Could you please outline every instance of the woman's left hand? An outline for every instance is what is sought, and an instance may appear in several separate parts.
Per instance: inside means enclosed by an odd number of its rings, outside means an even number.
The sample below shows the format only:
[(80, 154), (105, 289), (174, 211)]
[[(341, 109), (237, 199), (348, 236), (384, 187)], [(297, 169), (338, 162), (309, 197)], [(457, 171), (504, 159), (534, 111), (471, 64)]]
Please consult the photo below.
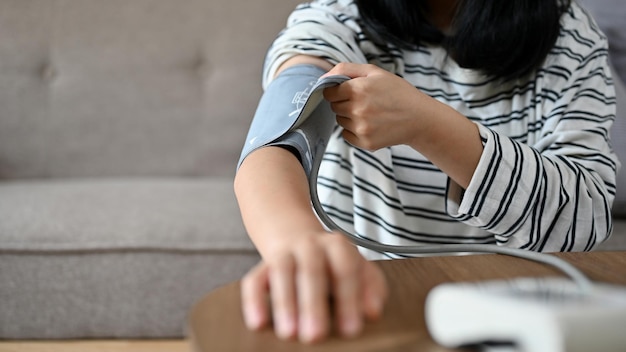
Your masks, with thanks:
[(325, 89), (324, 96), (331, 104), (332, 110), (336, 113), (338, 124), (344, 128), (343, 136), (346, 141), (355, 146), (372, 151), (394, 145), (409, 144), (419, 135), (419, 131), (425, 127), (420, 116), (420, 105), (427, 103), (426, 96), (404, 79), (374, 65), (364, 64), (340, 63), (325, 75), (345, 75), (353, 78), (339, 85)]

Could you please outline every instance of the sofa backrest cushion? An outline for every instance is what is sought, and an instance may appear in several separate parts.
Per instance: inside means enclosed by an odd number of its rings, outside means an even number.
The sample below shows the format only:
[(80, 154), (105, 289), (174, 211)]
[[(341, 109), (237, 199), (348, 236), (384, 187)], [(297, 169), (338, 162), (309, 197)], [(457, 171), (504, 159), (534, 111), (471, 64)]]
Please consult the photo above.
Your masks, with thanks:
[(618, 77), (621, 78), (622, 82), (626, 82), (626, 2), (623, 0), (578, 0), (594, 17), (600, 27), (609, 39), (610, 46), (609, 50), (611, 59)]
[(30, 0), (26, 1), (0, 1), (0, 178), (95, 177), (118, 176), (233, 176), (246, 131), (261, 93), (261, 68), (265, 52), (299, 0), (224, 0)]
[(609, 54), (613, 69), (617, 98), (617, 112), (616, 119), (611, 132), (613, 147), (622, 163), (622, 168), (618, 175), (617, 184), (617, 195), (613, 207), (613, 212), (615, 216), (626, 218), (626, 89), (624, 89), (624, 82), (626, 82), (626, 20), (626, 5), (623, 0), (578, 0), (594, 17), (599, 26), (606, 35), (609, 41)]

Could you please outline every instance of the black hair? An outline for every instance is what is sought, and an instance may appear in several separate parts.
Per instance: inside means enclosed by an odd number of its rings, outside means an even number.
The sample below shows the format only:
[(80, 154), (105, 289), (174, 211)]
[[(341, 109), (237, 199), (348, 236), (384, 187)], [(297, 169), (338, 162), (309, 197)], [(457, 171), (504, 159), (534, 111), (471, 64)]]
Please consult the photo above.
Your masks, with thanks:
[(561, 15), (568, 9), (571, 0), (459, 0), (451, 26), (449, 34), (444, 33), (427, 20), (430, 9), (427, 0), (354, 0), (358, 7), (365, 30), (375, 41), (389, 43), (401, 49), (415, 49), (426, 44), (442, 46), (461, 67), (478, 70), (489, 76), (506, 80), (522, 77), (530, 73), (541, 65), (554, 45), (559, 35)]

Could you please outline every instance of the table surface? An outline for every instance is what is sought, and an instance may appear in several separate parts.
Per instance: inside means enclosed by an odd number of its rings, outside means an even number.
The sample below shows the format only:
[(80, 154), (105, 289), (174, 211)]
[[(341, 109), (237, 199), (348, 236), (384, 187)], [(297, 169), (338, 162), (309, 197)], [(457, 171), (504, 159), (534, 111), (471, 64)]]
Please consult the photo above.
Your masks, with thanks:
[[(247, 331), (244, 324), (240, 304), (239, 282), (235, 282), (214, 290), (194, 306), (189, 316), (188, 330), (192, 348), (198, 352), (221, 351), (278, 351), (401, 351), (405, 352), (464, 351), (447, 349), (436, 344), (427, 332), (424, 316), (424, 303), (429, 290), (440, 283), (449, 282), (486, 280), (530, 276), (564, 276), (561, 272), (548, 266), (522, 259), (494, 254), (428, 257), (377, 262), (385, 273), (390, 287), (390, 294), (383, 317), (379, 321), (367, 323), (362, 334), (355, 339), (344, 339), (334, 335), (325, 341), (311, 346), (294, 341), (282, 341), (276, 338), (271, 328), (256, 332)], [(593, 280), (626, 285), (626, 251), (614, 252), (566, 253), (554, 253), (579, 268)]]
[(189, 341), (180, 339), (174, 340), (168, 339), (132, 340), (121, 340), (117, 339), (103, 340), (86, 339), (84, 340), (0, 340), (0, 352), (101, 352), (190, 352)]

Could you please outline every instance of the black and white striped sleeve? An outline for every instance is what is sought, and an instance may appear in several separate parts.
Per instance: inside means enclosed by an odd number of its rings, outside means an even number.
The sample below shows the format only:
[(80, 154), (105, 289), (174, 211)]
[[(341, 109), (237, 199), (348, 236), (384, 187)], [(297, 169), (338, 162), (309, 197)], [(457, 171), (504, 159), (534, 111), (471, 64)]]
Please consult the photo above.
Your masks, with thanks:
[[(550, 97), (543, 106), (540, 137), (530, 145), (513, 139), (479, 124), (479, 128), (484, 145), (484, 152), (470, 185), (458, 199), (448, 199), (447, 210), (450, 215), (469, 225), (482, 228), (493, 233), (498, 244), (539, 251), (587, 251), (607, 239), (612, 230), (611, 205), (615, 195), (616, 173), (620, 165), (610, 145), (609, 131), (615, 116), (615, 93), (608, 64), (606, 41), (595, 44), (578, 42), (574, 45), (555, 48), (553, 54), (563, 58), (547, 74), (551, 83), (540, 96)], [(584, 55), (571, 49), (585, 46)], [(459, 187), (451, 183), (449, 187)]]

